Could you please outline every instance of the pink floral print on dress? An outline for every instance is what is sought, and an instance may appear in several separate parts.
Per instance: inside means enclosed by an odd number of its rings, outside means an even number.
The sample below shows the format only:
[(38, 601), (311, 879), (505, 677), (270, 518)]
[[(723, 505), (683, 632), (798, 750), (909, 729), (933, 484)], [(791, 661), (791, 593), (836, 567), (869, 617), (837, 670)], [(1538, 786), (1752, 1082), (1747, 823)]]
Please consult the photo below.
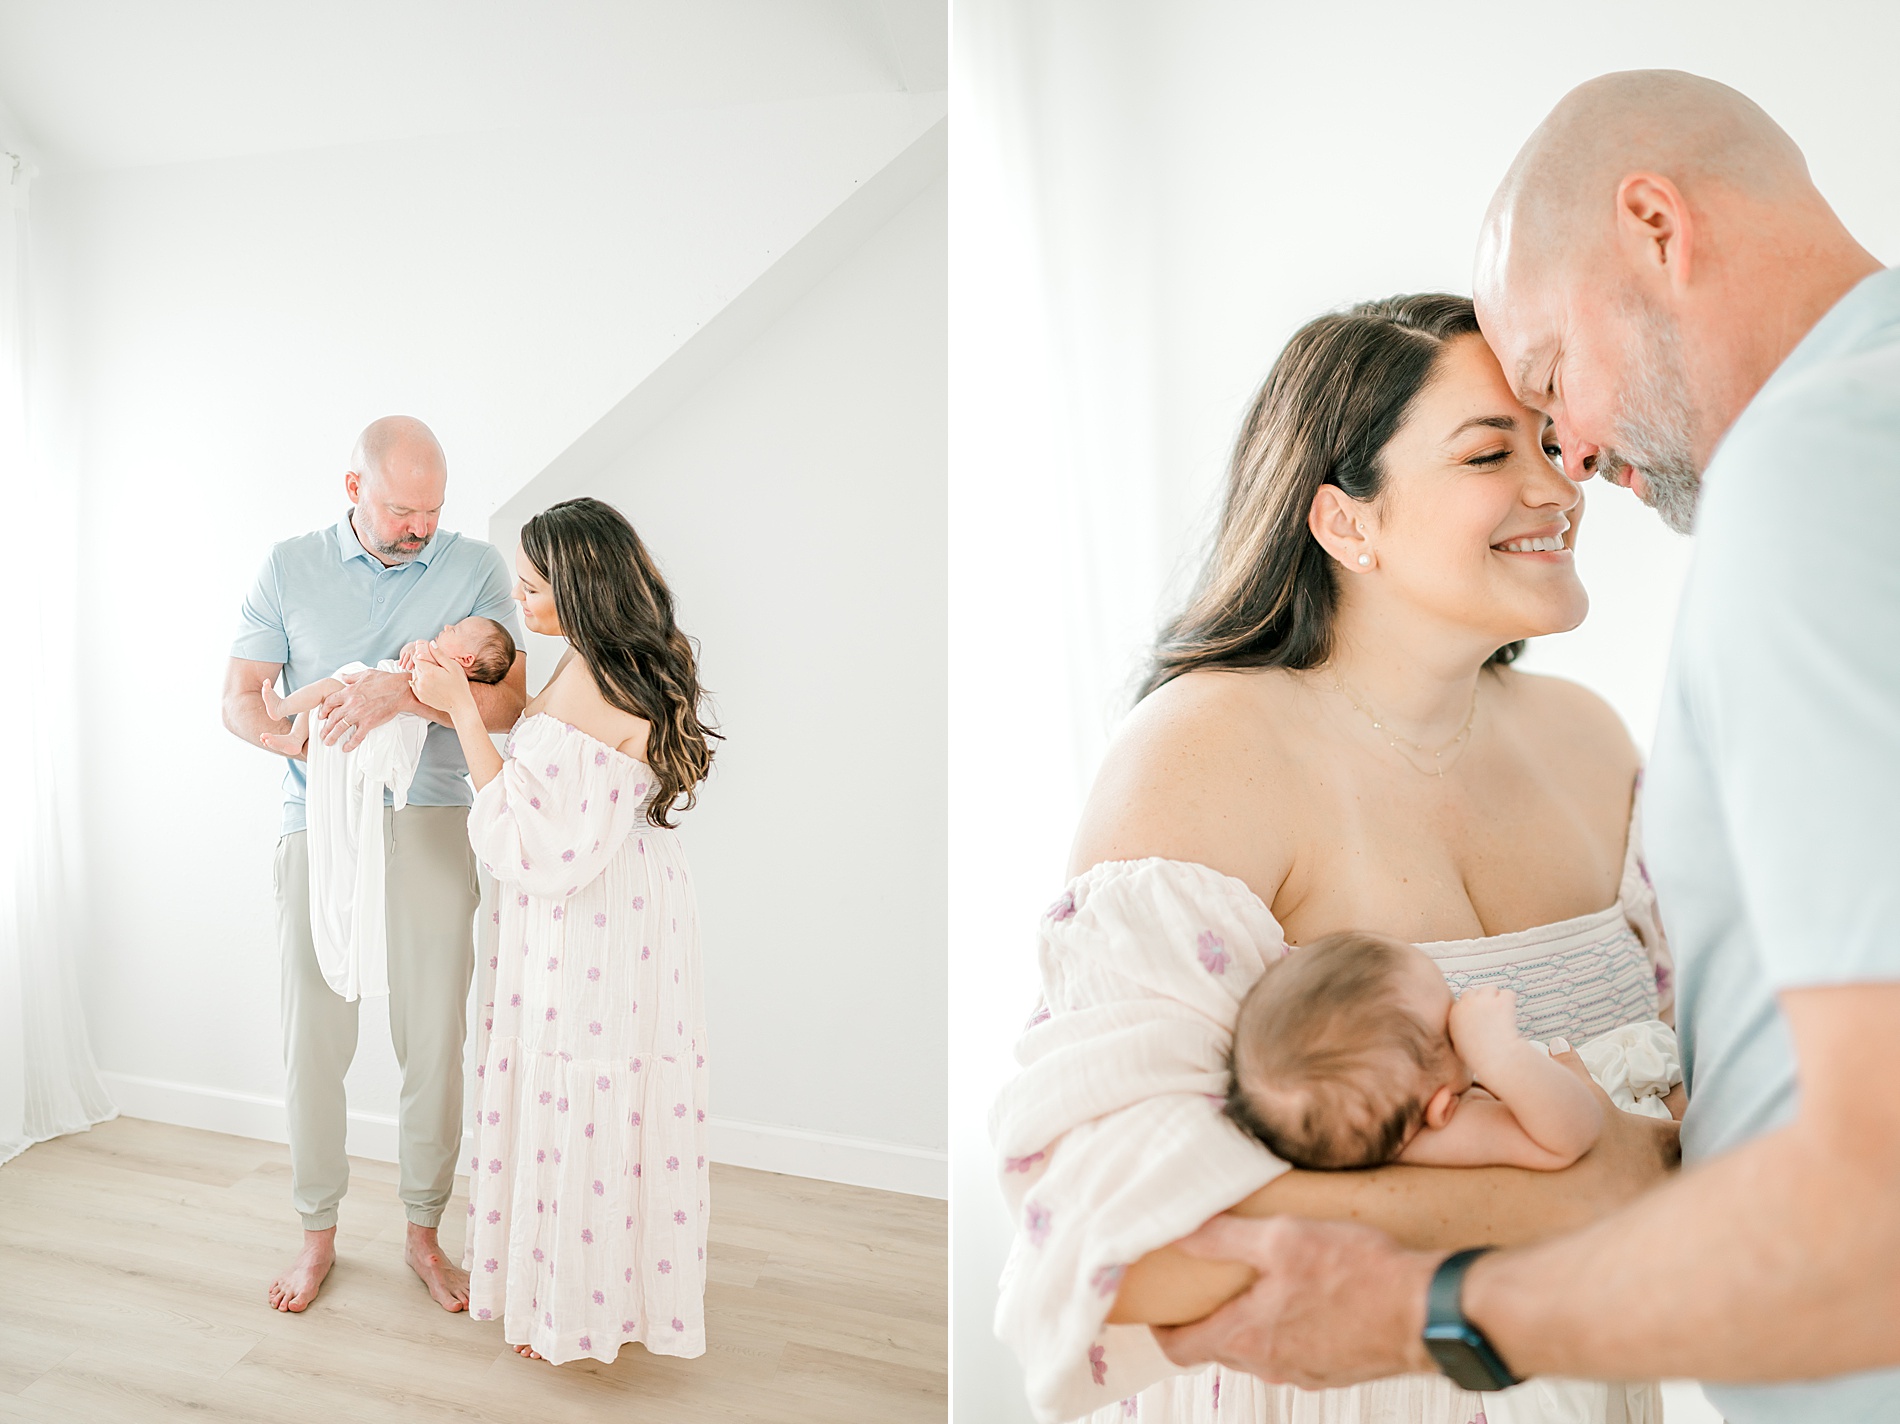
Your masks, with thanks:
[(1226, 973), (1230, 960), (1224, 948), (1224, 941), (1210, 930), (1200, 933), (1197, 943), (1197, 953), (1202, 966), (1212, 975), (1220, 976)]

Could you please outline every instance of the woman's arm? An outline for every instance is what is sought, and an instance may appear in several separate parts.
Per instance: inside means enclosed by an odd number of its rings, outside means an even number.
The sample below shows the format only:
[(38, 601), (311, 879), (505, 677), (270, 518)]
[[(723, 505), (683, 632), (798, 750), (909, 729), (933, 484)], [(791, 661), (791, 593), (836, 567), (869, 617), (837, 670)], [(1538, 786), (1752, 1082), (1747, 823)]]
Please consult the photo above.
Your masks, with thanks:
[[(1516, 1245), (1558, 1236), (1589, 1224), (1666, 1180), (1680, 1159), (1675, 1124), (1613, 1110), (1599, 1088), (1606, 1109), (1604, 1130), (1596, 1145), (1573, 1166), (1555, 1173), (1502, 1167), (1440, 1168), (1397, 1165), (1356, 1172), (1289, 1171), (1232, 1209), (1235, 1215), (1254, 1217), (1281, 1215), (1356, 1222), (1377, 1227), (1413, 1249), (1456, 1249), (1483, 1244)], [(1199, 1319), (1253, 1284), (1252, 1267), (1191, 1257), (1168, 1245), (1129, 1267), (1108, 1320), (1114, 1323), (1177, 1324)]]
[(486, 720), (461, 665), (453, 659), (439, 659), (432, 644), (414, 651), (411, 679), (416, 700), (448, 716), (460, 742), (471, 779), (479, 791), (502, 770), (503, 759), (492, 743)]

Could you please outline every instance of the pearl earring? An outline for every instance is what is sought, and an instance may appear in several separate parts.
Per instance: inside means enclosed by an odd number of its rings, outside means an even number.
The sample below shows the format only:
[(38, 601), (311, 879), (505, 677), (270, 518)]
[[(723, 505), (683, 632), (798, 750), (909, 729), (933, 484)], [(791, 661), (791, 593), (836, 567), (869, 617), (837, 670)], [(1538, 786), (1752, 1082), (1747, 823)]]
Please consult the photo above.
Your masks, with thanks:
[(1357, 561), (1360, 566), (1365, 567), (1370, 566), (1371, 562), (1371, 555), (1362, 553), (1358, 556)]

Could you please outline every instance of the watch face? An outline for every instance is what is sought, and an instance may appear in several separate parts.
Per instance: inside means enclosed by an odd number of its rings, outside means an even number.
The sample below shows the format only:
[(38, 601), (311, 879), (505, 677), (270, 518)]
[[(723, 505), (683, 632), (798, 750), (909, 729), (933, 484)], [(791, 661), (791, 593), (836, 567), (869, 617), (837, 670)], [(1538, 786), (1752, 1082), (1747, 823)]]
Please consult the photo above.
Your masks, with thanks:
[(1442, 1373), (1461, 1388), (1475, 1392), (1500, 1390), (1516, 1382), (1479, 1332), (1469, 1326), (1435, 1326), (1427, 1330), (1423, 1342)]

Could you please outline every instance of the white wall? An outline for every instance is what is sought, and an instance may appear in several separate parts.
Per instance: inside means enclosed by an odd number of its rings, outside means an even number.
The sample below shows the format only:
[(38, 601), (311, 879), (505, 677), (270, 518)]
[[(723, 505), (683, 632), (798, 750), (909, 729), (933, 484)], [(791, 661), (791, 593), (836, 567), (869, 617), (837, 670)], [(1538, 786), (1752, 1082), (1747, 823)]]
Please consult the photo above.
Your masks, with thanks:
[[(711, 1044), (713, 1147), (718, 1158), (784, 1170), (801, 1159), (870, 1184), (945, 1194), (946, 712), (946, 183), (941, 175), (693, 394), (589, 477), (538, 480), (498, 516), (494, 542), (511, 546), (527, 513), (584, 492), (626, 512), (663, 565), (684, 629), (703, 644), (702, 671), (725, 735), (700, 806), (683, 821), (701, 903)], [(550, 672), (559, 643), (531, 637), (531, 684)]]
[[(35, 195), (49, 238), (68, 251), (78, 387), (84, 397), (82, 619), (87, 773), (83, 808), (92, 917), (83, 974), (94, 1047), (124, 1107), (257, 1132), (279, 1125), (282, 1078), (270, 864), (279, 818), (279, 764), (220, 729), (217, 702), (235, 608), (271, 541), (333, 521), (344, 506), (340, 480), (355, 431), (376, 415), (402, 410), (430, 421), (448, 450), (451, 476), (445, 526), (480, 533), (493, 509), (942, 113), (942, 98), (899, 93), (658, 112), (618, 126), (406, 141), (43, 179)], [(371, 1004), (350, 1085), (355, 1150), (387, 1152), (398, 1087), (381, 1006)]]
[[(1243, 6), (1204, 0), (1158, 7), (1133, 0), (963, 0), (954, 19), (952, 93), (959, 142), (952, 289), (953, 414), (952, 851), (957, 897), (951, 933), (957, 1417), (986, 1423), (1025, 1418), (1013, 1361), (988, 1335), (1006, 1228), (989, 1167), (981, 1113), (1010, 1068), (1006, 1052), (1034, 995), (1033, 924), (1056, 890), (1074, 816), (1147, 639), (1195, 566), (1230, 442), (1246, 401), (1289, 334), (1314, 314), (1355, 300), (1423, 289), (1467, 290), (1474, 237), (1486, 202), (1518, 146), (1566, 89), (1597, 72), (1650, 65), (1688, 68), (1741, 87), (1791, 131), (1852, 230), (1878, 255), (1900, 259), (1900, 115), (1888, 71), (1900, 44), (1900, 9), (1861, 4), (1611, 3), (1550, 9), (1500, 3)], [(1646, 745), (1687, 548), (1619, 490), (1593, 488), (1578, 559), (1595, 611), (1580, 631), (1536, 645), (1527, 666), (1575, 675), (1604, 693)], [(973, 688), (1008, 688), (1017, 715), (1006, 724), (983, 716)], [(994, 783), (1018, 788), (1017, 805), (999, 819), (984, 792)]]

